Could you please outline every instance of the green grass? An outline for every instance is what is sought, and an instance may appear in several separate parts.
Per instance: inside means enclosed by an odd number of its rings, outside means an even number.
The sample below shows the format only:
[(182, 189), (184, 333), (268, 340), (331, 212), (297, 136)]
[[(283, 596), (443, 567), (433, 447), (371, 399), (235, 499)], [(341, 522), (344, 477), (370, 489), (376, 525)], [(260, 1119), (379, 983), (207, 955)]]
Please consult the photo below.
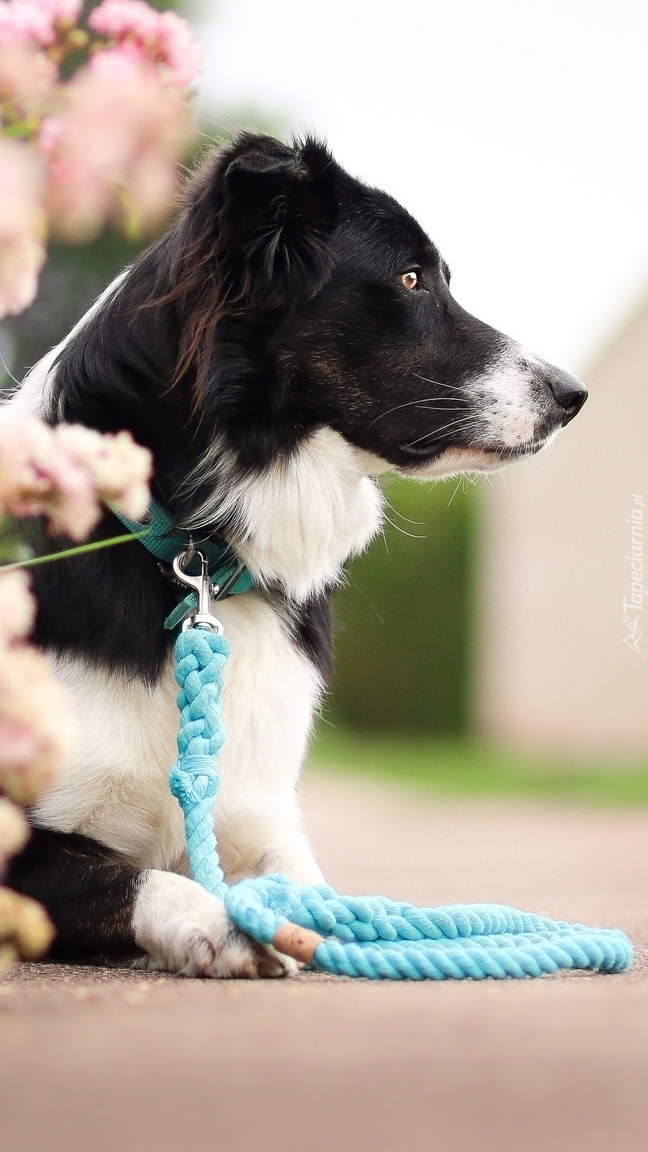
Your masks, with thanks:
[(310, 761), (317, 767), (370, 776), (453, 796), (512, 797), (534, 797), (606, 805), (648, 805), (648, 764), (628, 764), (605, 762), (584, 764), (567, 760), (535, 758), (503, 752), (467, 739), (434, 740), (428, 737), (420, 737), (352, 732), (322, 722), (318, 730)]

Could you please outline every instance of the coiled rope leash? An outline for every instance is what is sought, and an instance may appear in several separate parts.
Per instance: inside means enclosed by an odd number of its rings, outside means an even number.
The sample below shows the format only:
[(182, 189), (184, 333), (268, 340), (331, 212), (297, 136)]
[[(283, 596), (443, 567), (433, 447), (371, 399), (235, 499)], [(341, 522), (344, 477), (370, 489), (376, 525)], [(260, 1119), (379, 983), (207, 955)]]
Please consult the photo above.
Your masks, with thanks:
[[(178, 739), (179, 757), (170, 774), (170, 785), (185, 814), (188, 850), (192, 875), (211, 893), (224, 900), (229, 917), (246, 934), (317, 969), (334, 974), (375, 979), (466, 979), (535, 977), (568, 968), (615, 973), (627, 969), (632, 961), (632, 944), (621, 930), (589, 928), (530, 914), (506, 906), (486, 904), (422, 908), (381, 897), (339, 896), (329, 886), (298, 886), (286, 876), (274, 875), (245, 880), (228, 889), (218, 857), (213, 812), (218, 785), (217, 758), (225, 738), (222, 722), (222, 673), (230, 650), (220, 622), (210, 611), (210, 594), (223, 592), (210, 583), (207, 557), (197, 549), (177, 556), (172, 563), (176, 577), (198, 594), (197, 608), (185, 619), (175, 645), (181, 721)], [(189, 576), (183, 567), (193, 558), (200, 559), (201, 575)]]

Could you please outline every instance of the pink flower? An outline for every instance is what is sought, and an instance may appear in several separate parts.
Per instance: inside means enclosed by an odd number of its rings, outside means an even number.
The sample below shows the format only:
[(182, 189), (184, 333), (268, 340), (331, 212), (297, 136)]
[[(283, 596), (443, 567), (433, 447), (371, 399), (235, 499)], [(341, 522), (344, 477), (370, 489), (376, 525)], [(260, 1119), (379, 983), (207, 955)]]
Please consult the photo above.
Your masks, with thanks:
[(188, 106), (177, 91), (161, 84), (153, 65), (132, 58), (137, 46), (125, 45), (121, 48), (97, 52), (86, 67), (82, 68), (68, 86), (66, 107), (62, 115), (45, 123), (39, 144), (49, 159), (49, 203), (51, 216), (61, 237), (75, 241), (91, 239), (110, 220), (138, 231), (141, 222), (152, 228), (162, 220), (172, 206), (177, 180), (176, 164), (185, 146), (189, 122)]
[(26, 144), (0, 138), (0, 318), (8, 314), (18, 314), (31, 304), (36, 294), (39, 274), (45, 259), (46, 220), (42, 203), (43, 181), (42, 167), (37, 157)]
[(36, 295), (39, 275), (45, 259), (45, 251), (39, 233), (30, 221), (22, 230), (18, 220), (14, 235), (0, 235), (0, 317), (8, 315), (17, 315), (26, 309), (33, 301)]
[(104, 0), (89, 14), (88, 25), (96, 32), (115, 39), (121, 39), (131, 36), (141, 42), (153, 41), (157, 33), (159, 13), (141, 0)]
[(46, 55), (30, 46), (0, 47), (0, 107), (4, 106), (10, 115), (22, 119), (38, 118), (42, 115), (55, 95), (58, 75), (55, 65)]
[[(22, 768), (38, 755), (38, 733), (22, 720), (6, 714), (7, 705), (3, 702), (0, 706), (0, 778), (6, 789), (6, 771), (8, 767), (14, 768)], [(27, 684), (24, 691), (28, 692)]]
[(101, 4), (90, 13), (88, 24), (94, 31), (116, 40), (122, 46), (128, 44), (137, 48), (142, 56), (146, 56), (154, 63), (161, 65), (164, 73), (172, 85), (183, 87), (195, 80), (202, 68), (202, 55), (197, 41), (188, 23), (174, 12), (158, 13), (141, 0), (104, 0)]
[(78, 19), (82, 6), (81, 0), (5, 0), (0, 0), (0, 46), (17, 46), (35, 44), (42, 46), (51, 46), (57, 39), (57, 30), (60, 25), (73, 25)]
[(21, 811), (9, 800), (0, 798), (0, 874), (1, 876), (4, 864), (8, 858), (21, 850), (27, 842), (29, 834), (27, 825)]
[(67, 531), (75, 539), (81, 539), (88, 534), (98, 519), (99, 511), (90, 478), (84, 469), (71, 462), (57, 446), (54, 431), (35, 419), (27, 417), (21, 419), (7, 414), (0, 419), (0, 507), (18, 517), (44, 515), (48, 517), (53, 531)]
[(116, 434), (102, 434), (79, 425), (60, 425), (55, 431), (58, 443), (68, 458), (86, 470), (92, 479), (93, 485), (103, 501), (115, 506), (131, 519), (139, 520), (148, 507), (150, 496), (148, 484), (151, 474), (151, 456), (149, 451), (136, 444), (126, 430)]
[(0, 973), (7, 972), (14, 961), (21, 957), (25, 959), (34, 960), (40, 958), (45, 952), (57, 934), (44, 909), (32, 899), (20, 895), (6, 887), (0, 887)]
[(34, 3), (21, 2), (21, 0), (11, 0), (4, 2), (0, 2), (0, 46), (22, 46), (34, 43), (45, 45), (53, 43), (55, 36), (52, 23), (47, 12)]
[(53, 533), (65, 533), (75, 540), (85, 539), (102, 515), (101, 501), (110, 502), (134, 519), (139, 519), (149, 504), (148, 482), (151, 469), (150, 453), (134, 443), (128, 432), (102, 436), (98, 432), (77, 426), (60, 425), (52, 429), (33, 417), (17, 417), (6, 413), (0, 417), (0, 513), (6, 511), (17, 517), (46, 516)]
[(71, 701), (65, 689), (56, 679), (49, 658), (29, 645), (21, 644), (6, 650), (0, 663), (0, 789), (21, 804), (29, 804), (55, 783), (61, 772), (68, 764), (77, 742), (77, 726)]
[(55, 24), (62, 25), (71, 25), (76, 23), (80, 17), (83, 5), (82, 0), (31, 0), (38, 7), (47, 11)]
[(26, 636), (31, 629), (35, 618), (36, 604), (29, 588), (29, 580), (26, 573), (22, 571), (0, 573), (0, 651), (13, 640)]
[(166, 66), (171, 83), (179, 87), (187, 86), (195, 80), (202, 70), (203, 63), (201, 49), (188, 23), (175, 12), (169, 11), (160, 14), (158, 24), (158, 48), (159, 56)]

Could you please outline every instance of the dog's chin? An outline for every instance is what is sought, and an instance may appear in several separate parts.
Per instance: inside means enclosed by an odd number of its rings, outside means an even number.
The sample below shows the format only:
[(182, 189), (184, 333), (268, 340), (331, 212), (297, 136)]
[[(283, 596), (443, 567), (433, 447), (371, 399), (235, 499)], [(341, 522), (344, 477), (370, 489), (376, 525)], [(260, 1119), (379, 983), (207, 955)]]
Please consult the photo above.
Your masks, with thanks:
[(540, 438), (530, 440), (514, 447), (486, 447), (432, 444), (427, 452), (421, 451), (412, 452), (412, 464), (403, 463), (394, 469), (398, 474), (412, 478), (427, 479), (441, 478), (468, 472), (484, 473), (500, 469), (511, 463), (537, 454), (552, 440), (555, 433)]

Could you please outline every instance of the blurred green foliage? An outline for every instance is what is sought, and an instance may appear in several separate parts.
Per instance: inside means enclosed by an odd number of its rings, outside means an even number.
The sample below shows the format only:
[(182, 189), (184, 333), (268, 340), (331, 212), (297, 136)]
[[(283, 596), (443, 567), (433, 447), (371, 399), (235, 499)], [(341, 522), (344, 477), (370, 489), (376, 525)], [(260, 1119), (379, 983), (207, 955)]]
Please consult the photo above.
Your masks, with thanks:
[(0, 343), (4, 364), (0, 363), (0, 381), (5, 387), (11, 384), (10, 373), (19, 380), (32, 365), (54, 345), (62, 339), (123, 266), (130, 262), (144, 245), (144, 241), (133, 242), (108, 232), (91, 244), (81, 247), (52, 244), (40, 279), (38, 295), (32, 307), (19, 316), (7, 318), (0, 326)]
[[(6, 318), (0, 325), (0, 387), (5, 388), (13, 384), (13, 378), (20, 381), (28, 368), (38, 361), (52, 346), (59, 342), (121, 269), (130, 262), (151, 239), (149, 235), (136, 242), (130, 241), (112, 232), (107, 232), (93, 242), (81, 247), (49, 244), (47, 263), (41, 276), (37, 298), (32, 307), (20, 316)], [(183, 11), (184, 3), (171, 0), (146, 0), (150, 5), (158, 10), (175, 9)], [(83, 4), (84, 17), (96, 6), (96, 1)], [(68, 70), (73, 70), (79, 61), (74, 56), (67, 63)]]
[(322, 770), (337, 771), (382, 779), (391, 784), (454, 797), (476, 796), (493, 797), (512, 796), (597, 805), (640, 806), (648, 804), (648, 763), (594, 762), (527, 754), (519, 751), (494, 748), (467, 738), (443, 738), (397, 733), (360, 733), (322, 722), (312, 749), (312, 764)]
[(472, 561), (477, 492), (465, 478), (431, 485), (393, 477), (385, 482), (388, 522), (382, 537), (350, 565), (347, 584), (337, 595), (336, 671), (329, 708), (331, 719), (353, 728), (447, 734), (466, 731), (469, 708)]

